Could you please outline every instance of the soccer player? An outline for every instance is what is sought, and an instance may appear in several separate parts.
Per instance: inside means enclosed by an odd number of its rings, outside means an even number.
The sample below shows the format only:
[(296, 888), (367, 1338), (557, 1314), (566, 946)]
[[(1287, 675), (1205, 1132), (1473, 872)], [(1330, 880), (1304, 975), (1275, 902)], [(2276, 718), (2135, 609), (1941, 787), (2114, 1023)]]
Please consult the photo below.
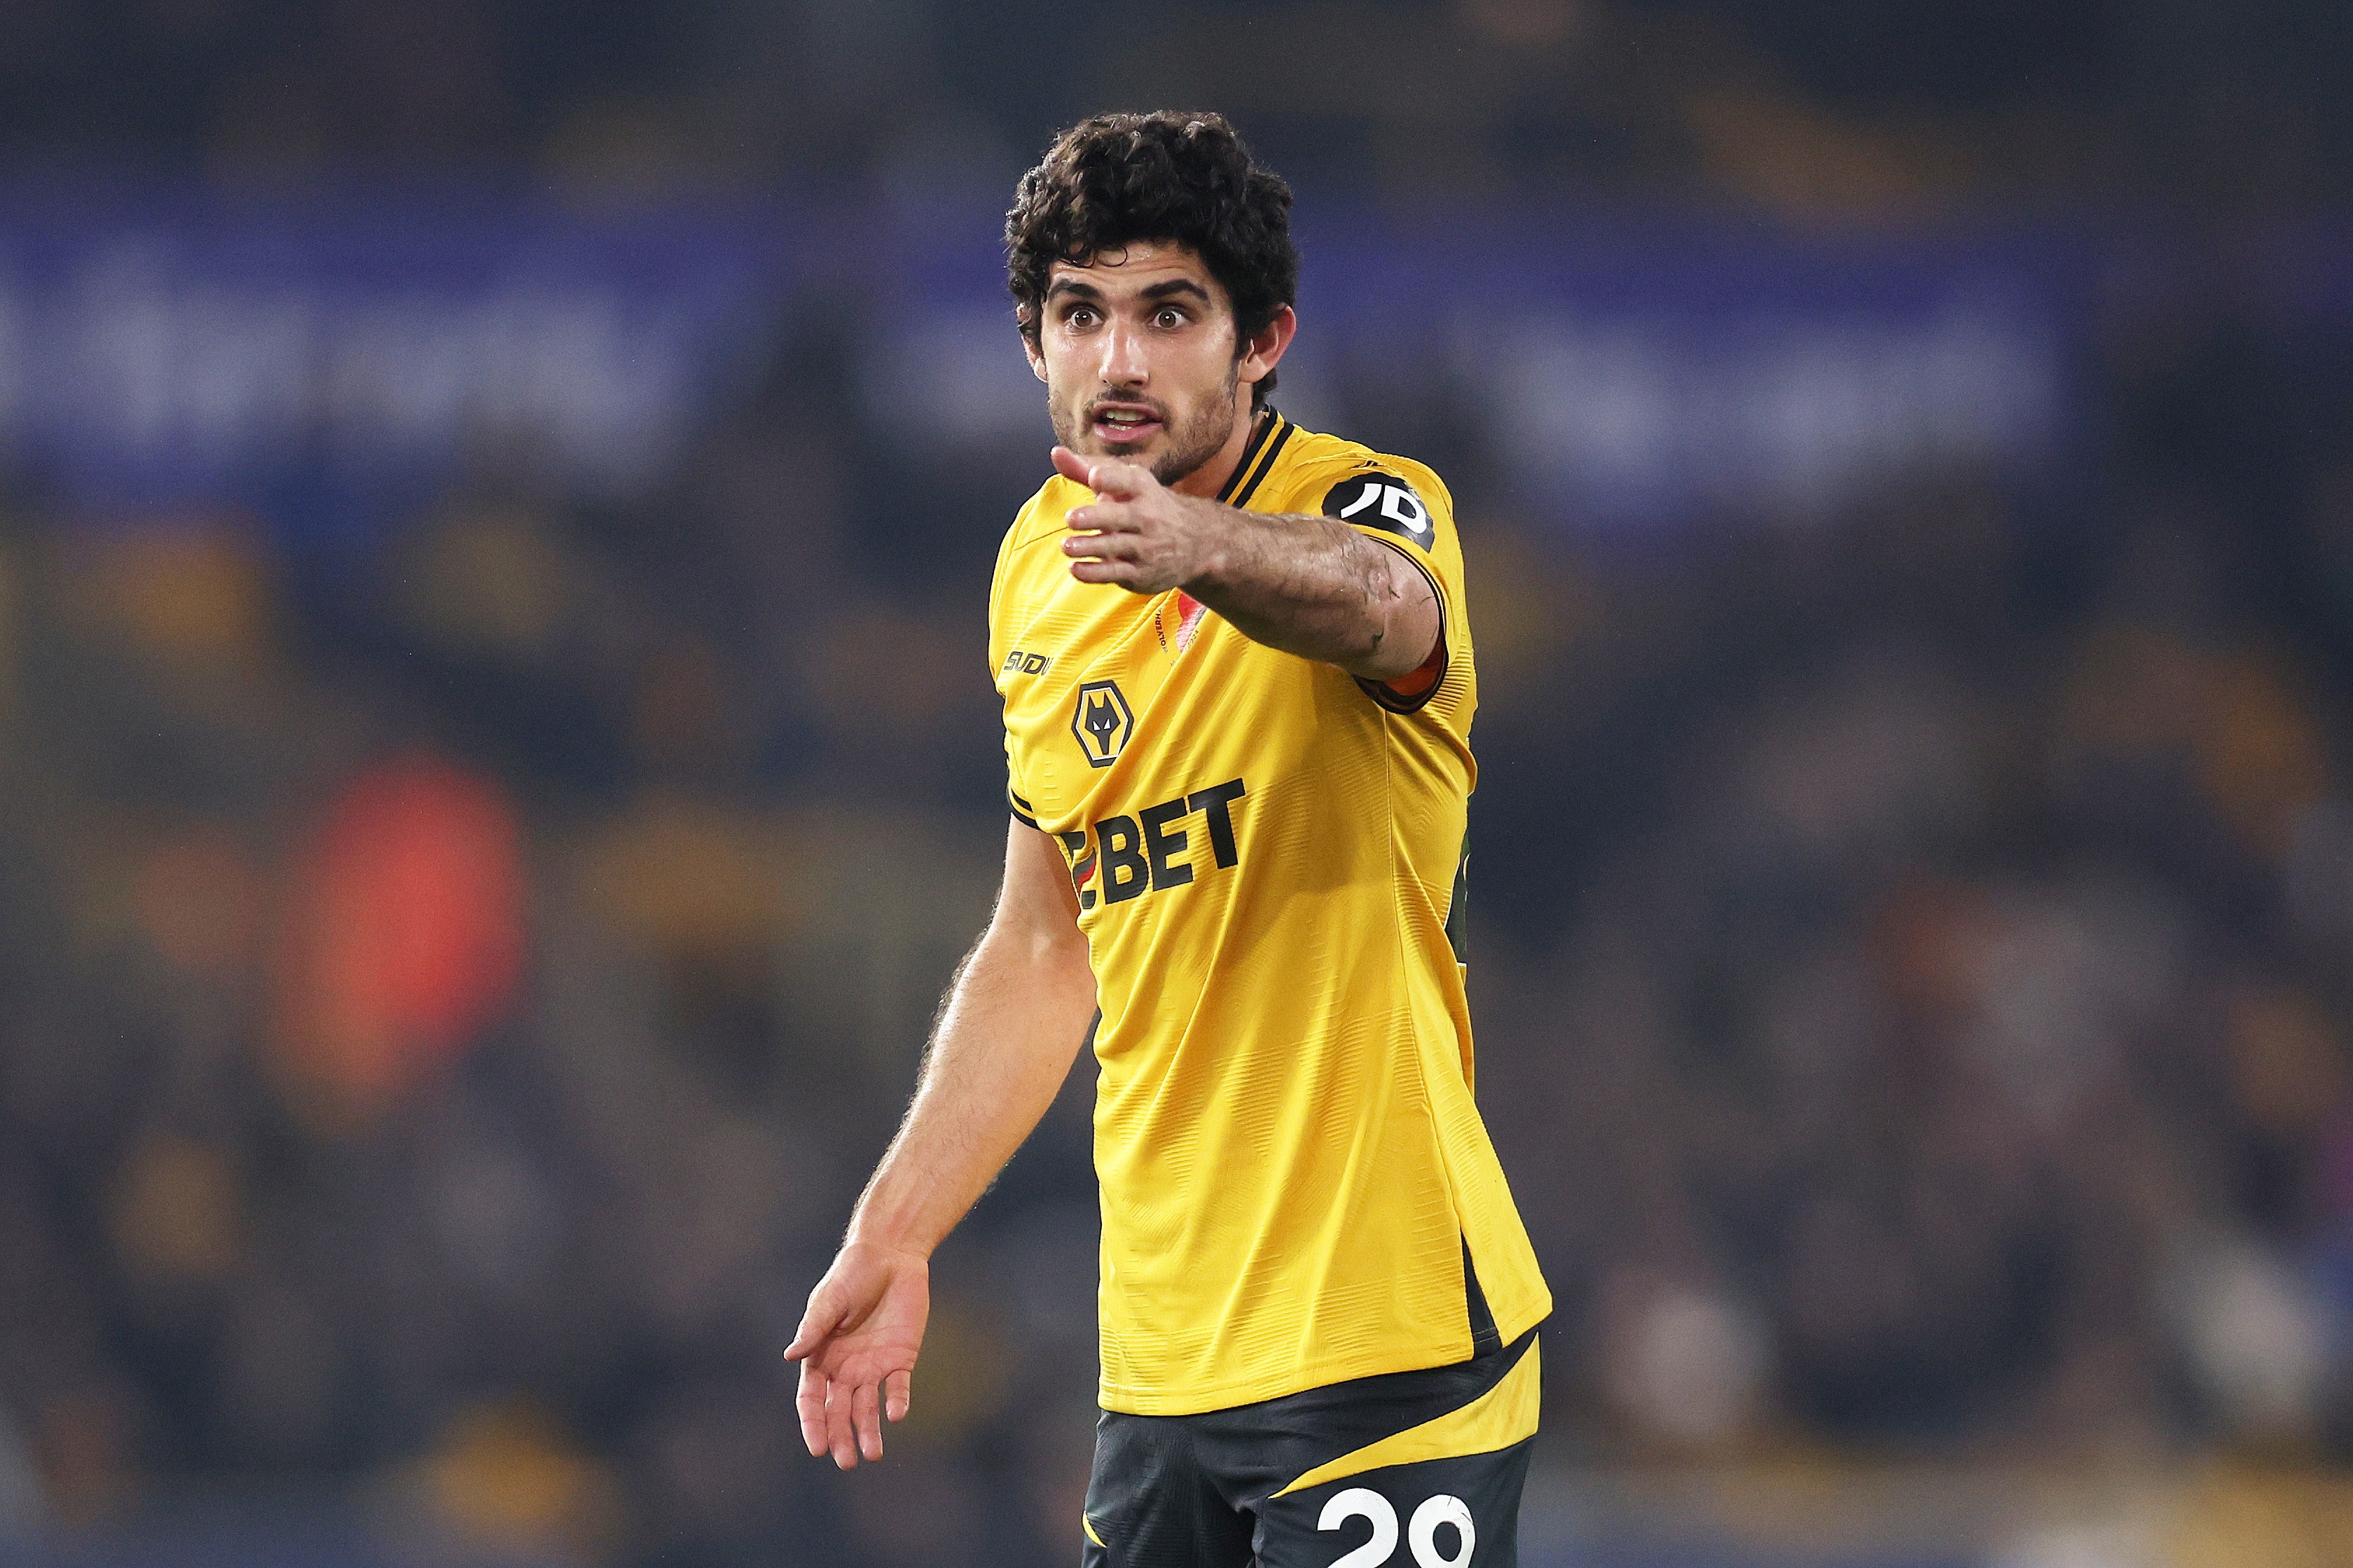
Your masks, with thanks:
[(1472, 1098), (1472, 1034), (1456, 942), (1476, 676), (1450, 495), (1428, 468), (1293, 426), (1267, 401), (1295, 326), (1288, 190), (1215, 114), (1099, 116), (1065, 133), (1019, 184), (1007, 230), (1018, 321), (1059, 438), (1050, 478), (1006, 533), (990, 593), (990, 661), (1003, 704), (1012, 821), (997, 910), (953, 984), (910, 1108), (786, 1354), (801, 1364), (797, 1410), (808, 1448), (845, 1468), (882, 1456), (882, 1421), (904, 1415), (927, 1309), (927, 1258), (1042, 1116), (1096, 1016), (1102, 1417), (1082, 1524), (1087, 1564), (1293, 1568), (1510, 1564), (1537, 1398), (1536, 1327), (1551, 1302)]

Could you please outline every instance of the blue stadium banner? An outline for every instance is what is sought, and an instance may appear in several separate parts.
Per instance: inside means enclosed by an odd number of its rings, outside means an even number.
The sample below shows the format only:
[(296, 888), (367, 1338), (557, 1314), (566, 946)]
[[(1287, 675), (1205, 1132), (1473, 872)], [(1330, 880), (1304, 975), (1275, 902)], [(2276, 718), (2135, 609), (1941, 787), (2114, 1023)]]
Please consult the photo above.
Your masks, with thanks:
[(237, 195), (183, 186), (124, 186), (93, 194), (53, 184), (0, 188), (0, 451), (38, 487), (85, 510), (245, 502), (269, 510), (299, 546), (306, 533), (368, 519), (364, 498), (394, 499), (447, 480), (488, 437), (531, 453), (581, 494), (623, 493), (657, 477), (729, 379), (744, 372), (790, 286), (793, 226), (774, 209), (574, 211), (550, 200), (445, 189)]
[(1858, 502), (1894, 476), (1959, 469), (2012, 487), (2035, 487), (2061, 473), (2073, 456), (2080, 338), (2092, 304), (2093, 251), (2056, 236), (1994, 237), (1899, 230), (1800, 229), (1731, 217), (1516, 217), (1463, 224), (1387, 217), (1333, 233), (1307, 230), (1309, 301), (1330, 319), (1331, 379), (1362, 396), (1411, 397), (1400, 376), (1442, 377), (1528, 515), (1598, 542), (1671, 536), (1694, 527), (1803, 523)]
[[(2080, 341), (2096, 293), (2096, 247), (2060, 235), (1799, 229), (1724, 216), (1623, 216), (1400, 211), (1324, 203), (1299, 208), (1302, 331), (1282, 370), (1278, 402), (1300, 422), (1379, 443), (1439, 425), (1470, 439), (1531, 521), (1590, 542), (1640, 544), (1831, 515), (1897, 474), (1953, 468), (2029, 489), (2050, 482), (2075, 461)], [(868, 349), (865, 395), (874, 408), (919, 406), (925, 427), (976, 452), (1043, 433), (1042, 398), (1018, 351), (993, 235), (911, 224), (899, 242), (907, 298)]]

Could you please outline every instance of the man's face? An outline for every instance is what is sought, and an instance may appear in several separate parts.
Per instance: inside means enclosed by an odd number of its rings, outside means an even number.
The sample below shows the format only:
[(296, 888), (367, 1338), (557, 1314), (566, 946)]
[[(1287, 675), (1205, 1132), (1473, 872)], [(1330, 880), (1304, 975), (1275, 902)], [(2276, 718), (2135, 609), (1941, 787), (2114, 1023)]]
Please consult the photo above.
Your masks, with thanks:
[(1228, 294), (1192, 249), (1163, 242), (1144, 241), (1105, 253), (1085, 267), (1059, 262), (1051, 268), (1030, 361), (1048, 388), (1050, 417), (1058, 440), (1077, 453), (1141, 462), (1165, 485), (1175, 485), (1225, 448), (1250, 408), (1250, 385), (1265, 374), (1258, 354), (1238, 354), (1236, 325)]

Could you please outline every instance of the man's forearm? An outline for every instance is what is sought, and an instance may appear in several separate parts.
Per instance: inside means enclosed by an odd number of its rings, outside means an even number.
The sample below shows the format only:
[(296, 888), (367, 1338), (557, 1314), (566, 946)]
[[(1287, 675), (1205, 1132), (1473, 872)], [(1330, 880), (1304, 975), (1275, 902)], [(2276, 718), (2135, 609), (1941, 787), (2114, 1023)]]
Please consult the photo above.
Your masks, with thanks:
[(1094, 984), (1082, 952), (991, 926), (957, 976), (929, 1048), (915, 1096), (897, 1134), (852, 1215), (848, 1240), (928, 1255), (959, 1221), (1037, 1124), (1066, 1079), (1095, 1005)]
[(1229, 521), (1224, 542), (1208, 571), (1185, 589), (1254, 641), (1306, 658), (1327, 662), (1370, 679), (1394, 679), (1413, 670), (1428, 657), (1438, 629), (1436, 599), (1425, 578), (1395, 552), (1328, 518), (1305, 515), (1268, 515), (1228, 509)]
[(1375, 680), (1394, 680), (1419, 668), (1437, 649), (1442, 631), (1441, 607), (1431, 580), (1409, 558), (1325, 516), (1259, 514), (1170, 490), (1141, 466), (1117, 461), (1090, 461), (1060, 446), (1053, 452), (1058, 473), (1095, 491), (1097, 500), (1067, 513), (1069, 534), (1060, 545), (1077, 582), (1113, 584), (1143, 595), (1181, 587), (1255, 641)]

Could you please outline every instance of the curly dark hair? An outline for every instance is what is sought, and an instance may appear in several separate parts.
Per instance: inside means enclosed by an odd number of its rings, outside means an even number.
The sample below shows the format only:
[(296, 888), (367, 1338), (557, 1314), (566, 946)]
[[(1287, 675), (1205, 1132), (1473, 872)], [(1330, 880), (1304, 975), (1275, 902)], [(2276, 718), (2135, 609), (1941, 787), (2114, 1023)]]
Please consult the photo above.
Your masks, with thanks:
[[(1102, 254), (1137, 241), (1167, 241), (1193, 248), (1229, 297), (1237, 325), (1237, 356), (1294, 299), (1299, 258), (1287, 229), (1292, 192), (1279, 174), (1254, 163), (1246, 146), (1221, 114), (1165, 110), (1147, 114), (1122, 113), (1095, 116), (1060, 134), (1039, 164), (1022, 176), (1005, 226), (1010, 286), (1022, 334), (1036, 347), (1050, 268), (1058, 260), (1085, 267)], [(1276, 383), (1271, 371), (1256, 385), (1253, 403), (1262, 405)]]

